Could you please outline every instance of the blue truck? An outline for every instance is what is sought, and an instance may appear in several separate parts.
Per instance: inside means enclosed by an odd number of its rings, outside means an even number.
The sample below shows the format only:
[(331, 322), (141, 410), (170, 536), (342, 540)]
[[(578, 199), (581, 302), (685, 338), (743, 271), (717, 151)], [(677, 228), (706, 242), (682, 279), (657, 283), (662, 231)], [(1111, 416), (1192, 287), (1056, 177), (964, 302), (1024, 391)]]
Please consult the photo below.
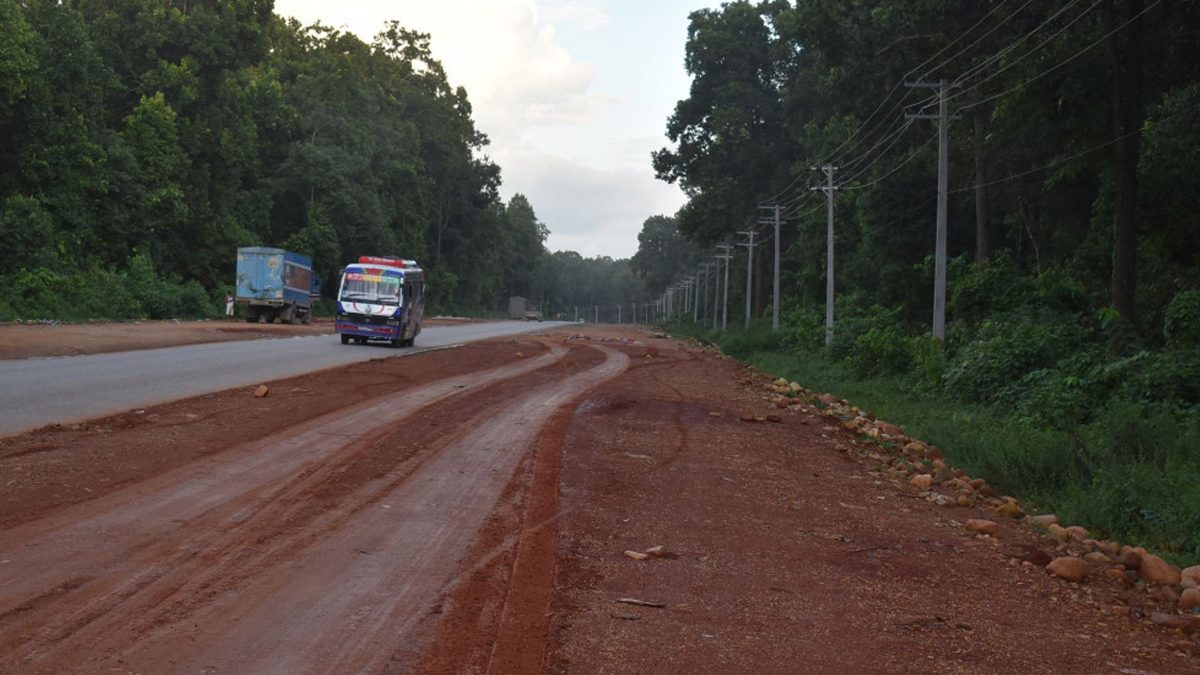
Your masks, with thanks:
[(246, 322), (258, 322), (261, 317), (270, 323), (277, 319), (290, 324), (298, 320), (306, 324), (311, 322), (313, 304), (321, 295), (321, 278), (313, 272), (311, 258), (278, 248), (262, 247), (242, 247), (237, 249), (236, 291), (234, 301), (243, 308)]
[(352, 341), (362, 344), (372, 340), (384, 340), (392, 347), (412, 346), (421, 329), (425, 302), (425, 273), (414, 260), (373, 256), (361, 256), (357, 263), (347, 265), (342, 272), (337, 299), (337, 314), (334, 331), (340, 335), (342, 344), (348, 344)]

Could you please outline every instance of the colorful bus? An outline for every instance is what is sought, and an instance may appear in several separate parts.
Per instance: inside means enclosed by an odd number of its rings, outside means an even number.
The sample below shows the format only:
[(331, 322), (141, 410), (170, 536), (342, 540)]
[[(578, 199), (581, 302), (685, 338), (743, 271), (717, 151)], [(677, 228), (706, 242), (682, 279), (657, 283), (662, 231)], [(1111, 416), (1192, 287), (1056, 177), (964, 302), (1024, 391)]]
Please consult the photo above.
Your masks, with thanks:
[(337, 312), (335, 330), (340, 336), (343, 345), (354, 341), (363, 345), (371, 340), (385, 341), (393, 347), (411, 346), (420, 332), (425, 302), (425, 273), (414, 260), (371, 256), (361, 256), (357, 263), (349, 265), (342, 271), (337, 300)]

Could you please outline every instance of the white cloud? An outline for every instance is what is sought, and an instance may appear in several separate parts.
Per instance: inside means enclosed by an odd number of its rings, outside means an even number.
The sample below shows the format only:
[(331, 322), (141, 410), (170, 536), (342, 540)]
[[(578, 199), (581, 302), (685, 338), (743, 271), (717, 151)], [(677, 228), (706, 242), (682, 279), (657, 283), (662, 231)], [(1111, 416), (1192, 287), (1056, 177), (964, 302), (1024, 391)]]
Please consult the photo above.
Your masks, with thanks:
[(610, 19), (609, 14), (599, 9), (576, 4), (559, 5), (545, 4), (540, 8), (542, 19), (548, 24), (555, 25), (569, 23), (587, 30), (593, 30), (601, 28), (607, 25)]
[(636, 251), (638, 234), (645, 220), (652, 215), (673, 214), (682, 201), (676, 187), (654, 181), (649, 166), (640, 171), (589, 166), (574, 162), (534, 149), (528, 149), (525, 153), (500, 165), (514, 168), (508, 171), (513, 192), (520, 192), (530, 200), (540, 221), (548, 225), (551, 231), (547, 246), (552, 251), (573, 250), (585, 257), (607, 256), (615, 258), (628, 257)]
[(539, 0), (275, 0), (276, 12), (308, 24), (317, 21), (353, 32), (367, 42), (391, 19), (408, 29), (430, 34), (434, 59), (441, 61), (453, 86), (465, 86), (472, 104), (476, 127), (493, 141), (485, 152), (502, 169), (502, 196), (524, 193), (551, 232), (551, 250), (574, 250), (586, 256), (630, 257), (637, 249), (636, 237), (646, 217), (674, 213), (684, 201), (678, 188), (654, 180), (649, 153), (668, 144), (661, 134), (674, 101), (687, 95), (682, 63), (687, 11), (708, 4), (700, 0)]

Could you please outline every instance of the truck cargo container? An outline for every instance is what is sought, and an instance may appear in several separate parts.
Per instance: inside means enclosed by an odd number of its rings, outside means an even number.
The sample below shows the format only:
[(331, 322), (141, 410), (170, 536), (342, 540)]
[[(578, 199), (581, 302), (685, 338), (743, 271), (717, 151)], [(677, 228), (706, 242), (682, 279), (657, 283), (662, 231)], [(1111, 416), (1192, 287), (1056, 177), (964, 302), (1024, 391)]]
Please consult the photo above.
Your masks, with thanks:
[(509, 315), (510, 319), (514, 319), (530, 321), (535, 320), (540, 322), (544, 319), (542, 313), (538, 305), (523, 297), (518, 296), (514, 296), (509, 298)]
[(236, 287), (235, 302), (243, 308), (246, 321), (257, 322), (261, 317), (269, 323), (279, 319), (286, 323), (293, 323), (298, 319), (305, 324), (311, 321), (313, 304), (321, 295), (321, 278), (313, 273), (311, 258), (278, 248), (260, 247), (242, 247), (237, 249)]

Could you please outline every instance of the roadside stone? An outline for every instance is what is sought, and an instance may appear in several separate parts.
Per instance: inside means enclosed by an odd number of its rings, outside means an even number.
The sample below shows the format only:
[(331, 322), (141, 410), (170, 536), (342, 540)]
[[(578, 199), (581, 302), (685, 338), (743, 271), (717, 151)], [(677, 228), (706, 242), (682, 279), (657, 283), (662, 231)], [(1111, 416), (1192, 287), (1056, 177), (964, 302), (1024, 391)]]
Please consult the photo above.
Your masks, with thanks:
[(1142, 564), (1140, 568), (1140, 576), (1145, 582), (1166, 586), (1175, 586), (1181, 583), (1181, 575), (1180, 570), (1154, 554), (1147, 554), (1142, 557)]
[(1057, 524), (1058, 520), (1057, 516), (1054, 514), (1043, 514), (1041, 515), (1035, 515), (1029, 517), (1030, 522), (1035, 525), (1048, 528), (1050, 525)]
[(931, 486), (934, 478), (928, 474), (918, 474), (910, 479), (910, 484), (921, 490), (928, 490)]
[(1116, 561), (1117, 564), (1121, 565), (1127, 570), (1136, 571), (1140, 569), (1142, 564), (1142, 555), (1131, 549), (1126, 549), (1121, 552)]
[(1150, 597), (1162, 603), (1168, 604), (1177, 604), (1180, 599), (1180, 594), (1175, 591), (1171, 586), (1154, 586), (1149, 593)]
[(947, 483), (955, 478), (953, 471), (948, 467), (942, 467), (933, 478), (933, 482), (940, 484)]
[(1017, 519), (1024, 517), (1025, 514), (1018, 503), (1014, 501), (1007, 501), (998, 508), (998, 512), (1002, 515), (1010, 518)]
[(1185, 580), (1190, 580), (1199, 587), (1200, 585), (1200, 565), (1195, 565), (1182, 570), (1181, 577)]
[(956, 500), (956, 504), (961, 507), (969, 507), (974, 505), (974, 499), (968, 495), (959, 495)]
[(1087, 562), (1094, 565), (1107, 565), (1112, 563), (1111, 558), (1103, 552), (1093, 551), (1084, 555), (1083, 559)]
[(1185, 611), (1192, 611), (1200, 608), (1200, 589), (1194, 588), (1189, 588), (1184, 590), (1179, 599), (1179, 609)]
[(749, 412), (745, 413), (741, 413), (740, 420), (744, 422), (755, 422), (756, 418), (754, 414)]
[(999, 524), (993, 521), (984, 519), (968, 519), (965, 524), (966, 529), (976, 533), (991, 536), (997, 536), (999, 529)]
[(1087, 575), (1088, 567), (1084, 561), (1074, 556), (1067, 556), (1054, 559), (1046, 567), (1047, 572), (1058, 577), (1070, 582), (1080, 582)]
[(765, 417), (767, 422), (776, 423), (780, 423), (784, 420), (780, 415), (774, 414), (770, 414)]
[(1017, 555), (1022, 560), (1038, 567), (1047, 567), (1054, 558), (1050, 554), (1035, 546), (1023, 545)]
[(937, 494), (932, 497), (933, 503), (939, 506), (948, 506), (956, 504), (956, 500), (947, 495)]
[(257, 398), (265, 398), (269, 393), (269, 386), (265, 385), (261, 385), (255, 390), (254, 395)]
[(1191, 634), (1200, 631), (1200, 616), (1183, 616), (1175, 615), (1159, 612), (1153, 612), (1151, 616), (1151, 621), (1156, 624), (1169, 628), (1179, 630), (1185, 634)]
[(1070, 526), (1065, 528), (1072, 538), (1082, 541), (1087, 537), (1087, 530), (1080, 526)]

